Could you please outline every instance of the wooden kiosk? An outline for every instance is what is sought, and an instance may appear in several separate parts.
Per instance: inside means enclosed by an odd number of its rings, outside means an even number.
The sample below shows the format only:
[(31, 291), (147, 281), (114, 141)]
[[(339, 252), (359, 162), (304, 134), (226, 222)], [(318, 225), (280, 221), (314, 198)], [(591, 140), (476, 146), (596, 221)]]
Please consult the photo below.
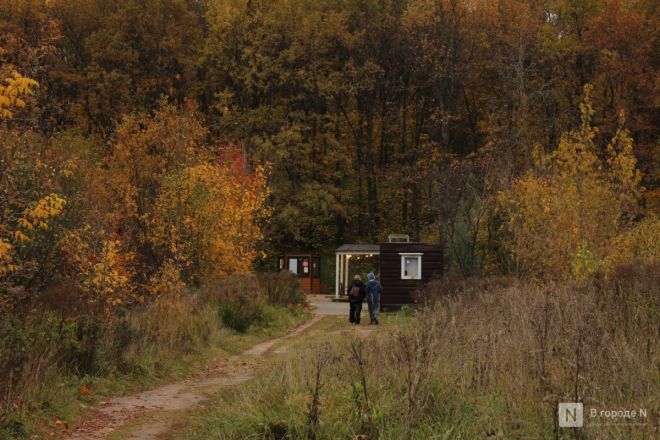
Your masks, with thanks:
[(320, 258), (317, 254), (309, 253), (286, 253), (279, 258), (279, 267), (280, 271), (287, 270), (297, 275), (300, 283), (306, 294), (321, 294), (320, 269)]
[(434, 278), (441, 276), (443, 268), (443, 253), (442, 246), (438, 244), (419, 243), (409, 242), (408, 235), (390, 234), (387, 243), (373, 244), (344, 244), (336, 250), (336, 262), (335, 299), (346, 294), (346, 290), (352, 277), (350, 275), (350, 259), (358, 255), (379, 255), (379, 261), (378, 268), (373, 268), (381, 275), (379, 280), (383, 288), (381, 299), (381, 308), (398, 308), (403, 305), (415, 302), (414, 293), (419, 287)]

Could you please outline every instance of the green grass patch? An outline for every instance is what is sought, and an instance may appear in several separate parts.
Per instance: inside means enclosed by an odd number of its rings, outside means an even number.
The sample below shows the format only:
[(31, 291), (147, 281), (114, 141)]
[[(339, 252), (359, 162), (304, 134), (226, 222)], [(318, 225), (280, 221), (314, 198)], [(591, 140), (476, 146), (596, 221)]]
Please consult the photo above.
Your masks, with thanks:
[[(216, 286), (181, 297), (118, 313), (109, 321), (106, 317), (66, 316), (53, 311), (36, 312), (32, 318), (20, 321), (17, 317), (4, 319), (0, 335), (0, 367), (8, 375), (0, 379), (0, 439), (25, 438), (35, 435), (47, 436), (62, 429), (65, 424), (71, 425), (99, 402), (113, 396), (128, 394), (187, 377), (211, 361), (234, 355), (261, 341), (284, 334), (309, 316), (299, 304), (281, 305), (281, 294), (278, 306), (270, 304), (267, 296), (252, 279), (228, 281), (234, 291), (228, 296), (229, 285)], [(244, 296), (249, 296), (251, 305), (258, 306), (260, 318), (239, 331), (225, 324), (222, 319), (222, 307)]]

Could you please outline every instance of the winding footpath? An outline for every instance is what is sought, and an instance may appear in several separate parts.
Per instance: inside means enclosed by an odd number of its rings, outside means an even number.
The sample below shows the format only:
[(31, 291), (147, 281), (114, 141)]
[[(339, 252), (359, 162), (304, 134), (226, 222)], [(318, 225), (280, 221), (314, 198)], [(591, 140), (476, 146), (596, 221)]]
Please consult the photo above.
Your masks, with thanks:
[(99, 409), (84, 419), (62, 438), (70, 440), (97, 440), (106, 439), (108, 435), (142, 415), (154, 414), (124, 438), (136, 440), (156, 439), (160, 435), (167, 432), (173, 421), (167, 418), (167, 413), (190, 408), (205, 400), (209, 389), (240, 384), (253, 378), (257, 373), (259, 360), (277, 344), (287, 339), (296, 337), (323, 318), (323, 311), (321, 311), (285, 335), (260, 343), (239, 354), (218, 362), (202, 371), (201, 377), (162, 386), (158, 388), (132, 395), (114, 398), (101, 404)]

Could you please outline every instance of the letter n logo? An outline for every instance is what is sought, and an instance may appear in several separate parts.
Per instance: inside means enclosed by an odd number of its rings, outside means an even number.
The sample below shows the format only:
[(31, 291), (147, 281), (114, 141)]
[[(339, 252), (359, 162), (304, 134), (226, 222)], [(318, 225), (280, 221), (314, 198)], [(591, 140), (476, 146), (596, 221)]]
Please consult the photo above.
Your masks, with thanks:
[(559, 427), (583, 427), (583, 404), (580, 402), (561, 402), (558, 406), (558, 417)]

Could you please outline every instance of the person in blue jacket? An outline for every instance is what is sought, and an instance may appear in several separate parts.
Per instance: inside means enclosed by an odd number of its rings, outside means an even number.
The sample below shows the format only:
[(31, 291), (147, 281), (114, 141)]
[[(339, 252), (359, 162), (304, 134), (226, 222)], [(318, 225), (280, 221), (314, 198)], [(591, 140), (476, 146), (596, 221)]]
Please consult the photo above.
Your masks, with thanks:
[(370, 324), (378, 325), (378, 314), (380, 301), (380, 297), (382, 292), (382, 287), (380, 283), (376, 280), (375, 274), (372, 272), (368, 274), (368, 281), (365, 288), (368, 303), (368, 307), (370, 318)]

